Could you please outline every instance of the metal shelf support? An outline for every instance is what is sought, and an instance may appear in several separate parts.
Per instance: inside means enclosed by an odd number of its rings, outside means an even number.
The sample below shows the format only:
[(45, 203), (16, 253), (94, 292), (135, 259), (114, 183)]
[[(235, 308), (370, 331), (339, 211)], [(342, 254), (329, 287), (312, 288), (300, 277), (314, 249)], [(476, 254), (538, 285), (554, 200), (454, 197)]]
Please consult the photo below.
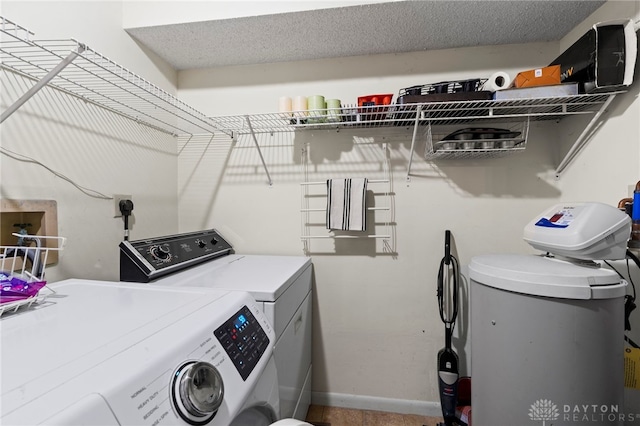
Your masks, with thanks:
[(251, 123), (250, 117), (246, 114), (245, 119), (258, 153), (264, 169), (267, 176), (269, 186), (273, 186), (273, 182), (268, 170), (267, 166), (265, 161), (261, 150), (256, 136)]
[(416, 113), (412, 137), (412, 139), (407, 170), (406, 181), (409, 182), (414, 150), (415, 146), (416, 139), (419, 126), (419, 122), (421, 115), (422, 105), (417, 105)]
[(3, 112), (0, 117), (0, 123), (3, 122), (16, 111), (40, 90), (44, 87), (54, 78), (81, 53), (85, 50), (84, 45), (79, 44), (77, 50), (71, 52), (55, 67), (42, 78), (24, 94)]
[(557, 181), (559, 179), (561, 174), (588, 142), (588, 137), (594, 126), (616, 96), (613, 92), (600, 107), (600, 108), (595, 114), (574, 143), (558, 166), (555, 175)]

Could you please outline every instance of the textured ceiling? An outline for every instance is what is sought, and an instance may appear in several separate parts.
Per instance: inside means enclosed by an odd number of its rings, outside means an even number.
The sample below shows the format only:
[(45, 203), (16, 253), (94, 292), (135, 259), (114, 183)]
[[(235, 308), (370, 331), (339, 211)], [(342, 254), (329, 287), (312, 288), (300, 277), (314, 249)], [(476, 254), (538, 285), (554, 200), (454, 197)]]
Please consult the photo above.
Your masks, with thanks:
[(131, 36), (157, 54), (178, 70), (187, 69), (304, 60), (324, 58), (427, 50), (484, 45), (516, 44), (559, 40), (605, 2), (593, 0), (580, 1), (566, 0), (522, 1), (401, 1), (278, 14), (126, 29)]

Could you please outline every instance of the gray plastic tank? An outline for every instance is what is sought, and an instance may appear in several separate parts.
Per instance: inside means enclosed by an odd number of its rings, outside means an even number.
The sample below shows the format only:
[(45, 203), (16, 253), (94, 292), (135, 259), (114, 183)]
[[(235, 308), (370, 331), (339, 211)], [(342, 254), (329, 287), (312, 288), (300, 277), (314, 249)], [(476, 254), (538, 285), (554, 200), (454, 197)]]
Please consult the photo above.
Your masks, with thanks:
[(580, 266), (570, 262), (531, 255), (487, 255), (474, 257), (469, 265), (471, 312), (471, 361), (473, 426), (584, 425), (624, 425), (623, 393), (624, 389), (624, 367), (623, 348), (625, 283), (612, 270)]

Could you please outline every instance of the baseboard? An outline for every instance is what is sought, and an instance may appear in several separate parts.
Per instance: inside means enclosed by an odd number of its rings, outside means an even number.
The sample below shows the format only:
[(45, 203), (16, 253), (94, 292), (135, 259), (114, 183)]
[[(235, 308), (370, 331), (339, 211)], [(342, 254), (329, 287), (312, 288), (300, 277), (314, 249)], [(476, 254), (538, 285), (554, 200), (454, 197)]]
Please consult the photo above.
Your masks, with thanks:
[(440, 417), (442, 414), (440, 403), (436, 402), (385, 398), (369, 396), (321, 392), (312, 392), (311, 397), (312, 404), (317, 405), (348, 408), (366, 410), (372, 410), (392, 412), (406, 414), (413, 414), (436, 417)]

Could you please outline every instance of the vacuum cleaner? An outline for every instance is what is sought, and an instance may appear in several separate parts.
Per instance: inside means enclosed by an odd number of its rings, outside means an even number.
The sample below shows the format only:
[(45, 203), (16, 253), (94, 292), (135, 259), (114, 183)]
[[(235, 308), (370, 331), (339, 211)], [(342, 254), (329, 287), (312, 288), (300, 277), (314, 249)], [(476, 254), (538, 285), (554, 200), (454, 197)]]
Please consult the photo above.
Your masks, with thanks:
[(451, 231), (445, 230), (445, 257), (441, 260), (438, 274), (437, 293), (440, 317), (445, 326), (445, 347), (438, 352), (437, 358), (439, 391), (444, 423), (440, 423), (439, 426), (456, 426), (456, 409), (458, 396), (459, 362), (458, 356), (452, 347), (452, 337), (458, 310), (458, 291), (459, 267), (457, 259), (451, 255)]

